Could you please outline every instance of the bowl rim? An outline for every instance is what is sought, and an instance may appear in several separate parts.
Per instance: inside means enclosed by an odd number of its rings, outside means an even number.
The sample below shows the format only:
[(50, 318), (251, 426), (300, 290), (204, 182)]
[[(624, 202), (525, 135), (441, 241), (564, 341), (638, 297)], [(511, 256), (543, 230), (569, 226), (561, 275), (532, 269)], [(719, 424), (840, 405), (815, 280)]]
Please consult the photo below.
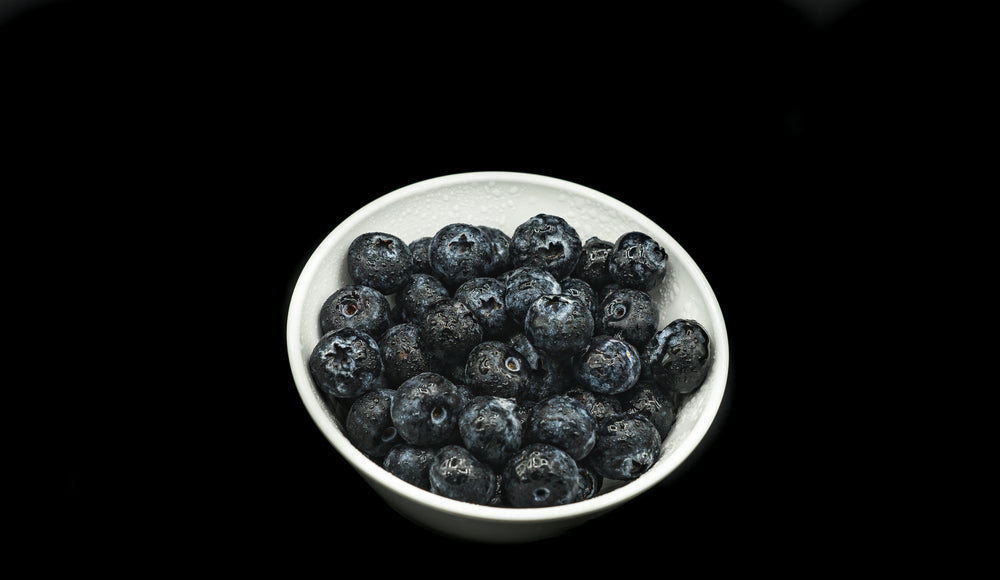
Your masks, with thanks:
[[(330, 231), (312, 252), (297, 277), (289, 302), (286, 330), (286, 344), (292, 376), (298, 392), (315, 424), (343, 457), (364, 476), (424, 507), (468, 519), (497, 522), (524, 523), (550, 522), (595, 515), (616, 507), (638, 496), (663, 481), (689, 457), (703, 440), (717, 417), (727, 385), (729, 368), (729, 342), (721, 307), (703, 272), (678, 242), (651, 219), (617, 199), (588, 187), (558, 178), (530, 173), (506, 171), (477, 171), (444, 175), (415, 182), (380, 196), (361, 207)], [(706, 380), (722, 381), (721, 387), (712, 390), (688, 436), (673, 449), (668, 457), (663, 457), (639, 478), (589, 499), (564, 505), (533, 508), (518, 508), (480, 505), (444, 497), (410, 484), (392, 474), (358, 450), (332, 422), (300, 358), (302, 345), (299, 339), (303, 307), (310, 283), (319, 272), (321, 257), (330, 251), (340, 236), (339, 232), (353, 227), (371, 215), (403, 198), (432, 189), (486, 181), (508, 181), (563, 190), (610, 206), (634, 219), (654, 238), (667, 240), (672, 244), (671, 259), (681, 263), (704, 298), (713, 330), (713, 366)]]

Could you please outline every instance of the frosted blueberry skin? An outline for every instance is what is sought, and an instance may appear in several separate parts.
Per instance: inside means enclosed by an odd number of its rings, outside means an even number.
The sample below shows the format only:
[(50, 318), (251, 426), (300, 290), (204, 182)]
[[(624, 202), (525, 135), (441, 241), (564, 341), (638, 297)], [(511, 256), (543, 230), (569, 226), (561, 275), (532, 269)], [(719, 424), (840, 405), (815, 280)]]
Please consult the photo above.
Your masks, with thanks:
[(360, 235), (353, 240), (348, 249), (347, 260), (348, 271), (355, 283), (371, 287), (385, 294), (393, 294), (405, 285), (413, 269), (413, 258), (409, 246), (395, 235), (379, 232), (368, 232)]
[(618, 288), (607, 293), (600, 305), (595, 323), (595, 334), (616, 336), (638, 347), (646, 344), (658, 330), (659, 316), (659, 308), (646, 291), (628, 288)]
[(562, 294), (578, 299), (586, 304), (592, 315), (596, 317), (599, 304), (597, 293), (591, 285), (582, 279), (576, 278), (568, 278), (560, 281), (561, 290)]
[(513, 261), (510, 249), (511, 240), (509, 236), (501, 230), (488, 226), (479, 225), (478, 227), (486, 237), (490, 246), (491, 254), (490, 259), (484, 271), (484, 275), (488, 277), (495, 277), (511, 269)]
[(659, 459), (661, 439), (657, 429), (645, 415), (632, 415), (622, 414), (607, 419), (600, 424), (597, 430), (596, 444), (587, 458), (587, 465), (602, 477), (619, 480), (632, 480), (637, 478), (648, 470)]
[(429, 257), (429, 250), (432, 239), (432, 236), (424, 236), (412, 241), (408, 246), (412, 255), (413, 263), (413, 267), (410, 273), (434, 274), (430, 266)]
[(344, 424), (345, 433), (350, 441), (361, 451), (370, 458), (380, 458), (387, 454), (390, 449), (401, 442), (400, 438), (390, 416), (391, 402), (396, 391), (378, 388), (368, 391), (353, 401), (347, 414)]
[(677, 319), (655, 334), (645, 346), (642, 352), (644, 367), (648, 367), (652, 380), (666, 391), (674, 395), (685, 395), (697, 390), (703, 383), (709, 370), (710, 344), (708, 333), (697, 321), (685, 319)]
[(616, 242), (608, 263), (608, 271), (612, 281), (620, 284), (624, 287), (633, 288), (648, 291), (654, 288), (664, 279), (667, 267), (668, 256), (664, 249), (649, 235), (641, 232), (631, 232), (621, 235)]
[(477, 227), (462, 223), (453, 223), (443, 227), (433, 237), (429, 246), (429, 261), (432, 271), (450, 290), (473, 278), (484, 276), (488, 267), (492, 261), (492, 248), (490, 238)]
[(532, 303), (525, 314), (524, 331), (530, 342), (538, 349), (556, 358), (567, 358), (580, 352), (585, 348), (594, 334), (595, 327), (593, 317), (589, 308), (584, 302), (564, 294), (544, 294)]
[(589, 466), (578, 464), (579, 472), (579, 488), (578, 495), (575, 501), (581, 501), (595, 497), (600, 491), (603, 485), (603, 477), (598, 476)]
[(470, 451), (459, 445), (446, 445), (437, 452), (429, 468), (429, 476), (431, 491), (439, 495), (460, 501), (485, 505), (489, 503), (496, 491), (496, 475), (490, 467), (476, 458)]
[(465, 369), (465, 377), (466, 383), (474, 395), (496, 396), (514, 399), (519, 397), (522, 391), (528, 389), (533, 378), (527, 361), (510, 344), (500, 341), (485, 341), (472, 348), (467, 358)]
[(389, 386), (395, 388), (406, 380), (418, 374), (432, 370), (429, 358), (424, 355), (420, 343), (420, 328), (414, 323), (402, 323), (390, 327), (378, 341), (383, 364), (383, 374)]
[(507, 320), (505, 302), (506, 285), (495, 278), (489, 277), (478, 277), (464, 283), (457, 288), (454, 295), (456, 299), (461, 301), (471, 310), (474, 317), (483, 329), (484, 337), (491, 338), (501, 337), (506, 328)]
[(562, 217), (546, 214), (538, 214), (519, 225), (511, 236), (511, 250), (514, 265), (540, 267), (550, 272), (558, 280), (568, 277), (573, 273), (582, 255), (582, 241), (575, 229)]
[(598, 423), (611, 416), (619, 414), (623, 412), (623, 407), (621, 402), (617, 396), (598, 394), (582, 388), (573, 388), (565, 392), (565, 395), (570, 397), (581, 403)]
[(422, 447), (401, 443), (392, 447), (383, 459), (382, 467), (397, 477), (424, 490), (430, 491), (429, 469), (437, 450), (430, 447)]
[(563, 393), (573, 387), (574, 381), (570, 368), (570, 363), (569, 359), (556, 358), (544, 352), (537, 352), (537, 364), (532, 370), (532, 378), (527, 387), (520, 390), (519, 397), (524, 401), (540, 401), (554, 395)]
[(374, 338), (363, 332), (350, 328), (344, 328), (323, 334), (309, 356), (308, 366), (310, 373), (318, 388), (329, 396), (336, 398), (352, 398), (360, 396), (374, 387), (382, 372), (382, 364), (378, 346)]
[(577, 462), (589, 454), (596, 442), (597, 423), (582, 403), (566, 395), (556, 395), (540, 402), (534, 406), (526, 431), (526, 440), (530, 442), (548, 443), (565, 451)]
[(471, 310), (460, 300), (451, 298), (437, 301), (429, 307), (420, 325), (421, 345), (425, 353), (434, 362), (442, 365), (457, 364), (466, 359), (469, 353), (474, 347), (482, 342), (483, 330), (476, 320)]
[(393, 399), (390, 410), (391, 421), (399, 434), (405, 442), (413, 445), (426, 446), (441, 445), (447, 442), (452, 435), (456, 426), (458, 414), (467, 402), (453, 383), (441, 375), (431, 372), (425, 372), (410, 378), (399, 386)]
[(402, 290), (396, 294), (396, 306), (395, 318), (400, 322), (409, 322), (420, 324), (433, 304), (443, 299), (450, 298), (451, 294), (439, 279), (432, 274), (412, 274), (409, 280)]
[(562, 292), (561, 285), (551, 273), (541, 268), (530, 266), (513, 269), (502, 281), (506, 283), (505, 300), (506, 311), (508, 319), (515, 329), (523, 327), (525, 316), (529, 307), (540, 297), (544, 294), (558, 294)]
[(638, 381), (641, 370), (640, 356), (636, 348), (629, 343), (615, 337), (601, 335), (593, 338), (583, 353), (574, 359), (572, 367), (574, 377), (581, 386), (597, 394), (613, 395), (625, 392), (634, 386)]
[(592, 288), (597, 289), (609, 284), (612, 280), (608, 268), (608, 263), (614, 250), (614, 243), (595, 237), (591, 237), (584, 244), (582, 249), (581, 258), (573, 274), (574, 277), (580, 279), (589, 284)]
[(477, 458), (495, 468), (501, 468), (521, 446), (522, 442), (523, 427), (517, 409), (517, 403), (513, 399), (489, 396), (479, 396), (473, 398), (460, 413), (458, 420), (458, 428), (464, 446)]
[(348, 285), (337, 290), (326, 299), (321, 307), (319, 318), (321, 334), (347, 327), (363, 332), (377, 338), (391, 326), (390, 312), (390, 304), (384, 295), (376, 289), (362, 285)]
[(632, 389), (620, 395), (622, 411), (629, 415), (640, 414), (646, 416), (656, 428), (662, 440), (666, 437), (676, 420), (676, 407), (674, 401), (674, 396), (655, 384), (646, 382), (640, 382)]
[(567, 504), (576, 501), (580, 494), (579, 469), (577, 464), (568, 453), (552, 445), (544, 443), (533, 443), (524, 447), (508, 462), (503, 471), (503, 499), (505, 504), (516, 508), (543, 507)]

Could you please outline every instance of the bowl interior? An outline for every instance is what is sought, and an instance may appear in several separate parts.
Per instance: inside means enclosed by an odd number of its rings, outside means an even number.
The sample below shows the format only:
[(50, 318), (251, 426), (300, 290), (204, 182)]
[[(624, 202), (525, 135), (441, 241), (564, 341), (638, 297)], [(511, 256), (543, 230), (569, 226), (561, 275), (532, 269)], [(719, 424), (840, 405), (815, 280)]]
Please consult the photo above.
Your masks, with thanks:
[[(342, 222), (322, 241), (304, 267), (290, 299), (287, 338), (292, 375), (308, 411), (331, 442), (365, 477), (416, 501), (472, 517), (524, 520), (535, 518), (566, 517), (604, 509), (633, 497), (663, 479), (695, 449), (714, 419), (720, 405), (728, 373), (728, 338), (719, 305), (702, 273), (681, 246), (653, 221), (613, 198), (577, 184), (538, 175), (503, 172), (479, 172), (440, 177), (412, 184), (376, 199)], [(477, 506), (444, 498), (402, 482), (365, 457), (344, 436), (340, 422), (345, 410), (329, 403), (316, 388), (307, 372), (307, 361), (320, 336), (318, 315), (325, 298), (341, 287), (352, 283), (345, 266), (347, 247), (356, 236), (374, 230), (393, 234), (408, 242), (431, 235), (447, 224), (458, 222), (497, 227), (509, 235), (521, 223), (540, 212), (563, 216), (577, 231), (583, 241), (594, 236), (613, 242), (627, 231), (643, 231), (656, 239), (669, 255), (667, 278), (651, 294), (660, 307), (659, 328), (678, 318), (695, 319), (705, 327), (711, 338), (712, 365), (705, 383), (679, 411), (675, 425), (663, 444), (661, 460), (648, 472), (630, 484), (607, 481), (601, 495), (589, 500), (558, 507), (517, 509)]]

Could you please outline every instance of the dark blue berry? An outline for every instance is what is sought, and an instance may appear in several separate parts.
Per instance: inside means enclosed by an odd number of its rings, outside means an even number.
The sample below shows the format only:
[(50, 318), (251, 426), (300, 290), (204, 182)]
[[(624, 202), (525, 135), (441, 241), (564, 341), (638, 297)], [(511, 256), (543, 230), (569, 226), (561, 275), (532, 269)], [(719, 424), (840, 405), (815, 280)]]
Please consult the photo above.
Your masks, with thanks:
[(583, 353), (574, 360), (572, 367), (574, 375), (580, 385), (595, 393), (611, 395), (625, 392), (636, 384), (640, 376), (641, 364), (638, 351), (630, 344), (618, 338), (604, 335), (594, 337)]
[(579, 278), (567, 278), (560, 282), (562, 295), (564, 294), (582, 301), (587, 305), (592, 315), (596, 319), (599, 303), (596, 291), (589, 283)]
[(556, 395), (540, 402), (534, 406), (526, 431), (526, 441), (552, 444), (566, 452), (575, 460), (579, 461), (589, 453), (595, 444), (597, 423), (581, 402), (565, 395)]
[(430, 265), (433, 271), (448, 288), (453, 289), (473, 278), (484, 276), (492, 258), (492, 248), (490, 238), (475, 226), (462, 223), (453, 223), (443, 227), (434, 235), (429, 248)]
[(483, 331), (470, 309), (461, 301), (454, 299), (444, 299), (433, 304), (427, 309), (427, 313), (420, 325), (421, 343), (426, 354), (434, 361), (441, 364), (458, 363), (466, 359), (470, 351), (483, 340)]
[(623, 411), (628, 414), (641, 414), (647, 417), (656, 428), (662, 440), (668, 434), (676, 419), (676, 408), (671, 395), (662, 388), (652, 383), (645, 383), (641, 382), (632, 389), (620, 395)]
[(393, 424), (404, 441), (413, 445), (442, 445), (453, 435), (458, 415), (466, 402), (454, 384), (443, 376), (432, 372), (425, 372), (410, 378), (399, 386), (393, 399), (390, 412)]
[(585, 465), (578, 464), (579, 470), (579, 492), (576, 501), (580, 501), (595, 497), (600, 491), (603, 485), (603, 477), (599, 476), (589, 467)]
[(356, 237), (349, 246), (347, 258), (348, 271), (355, 283), (371, 287), (385, 294), (393, 294), (404, 286), (413, 270), (413, 258), (408, 245), (396, 236), (380, 232), (369, 232)]
[(390, 413), (391, 404), (395, 391), (388, 389), (372, 389), (353, 401), (344, 421), (344, 430), (349, 440), (360, 450), (371, 458), (382, 458), (391, 448), (402, 441), (393, 425)]
[(565, 392), (566, 395), (580, 402), (598, 423), (611, 416), (619, 414), (623, 412), (623, 407), (617, 396), (599, 394), (582, 388), (574, 388)]
[(465, 369), (465, 378), (470, 389), (475, 394), (511, 398), (517, 398), (522, 390), (527, 389), (532, 379), (531, 370), (527, 362), (515, 349), (505, 342), (497, 341), (485, 341), (472, 348), (467, 358)]
[(382, 365), (378, 346), (374, 338), (363, 332), (350, 328), (343, 328), (325, 334), (321, 337), (311, 353), (308, 364), (310, 373), (318, 388), (331, 397), (340, 398), (353, 398), (359, 396), (373, 388), (382, 371)]
[(458, 445), (446, 445), (437, 452), (429, 468), (429, 478), (432, 492), (442, 496), (461, 501), (486, 505), (494, 497), (496, 484), (496, 475), (490, 467), (476, 458), (470, 451)]
[(565, 392), (573, 386), (575, 380), (570, 369), (570, 360), (554, 357), (544, 352), (536, 351), (537, 363), (532, 370), (533, 377), (527, 388), (522, 388), (519, 394), (520, 399), (531, 401), (540, 401), (554, 395)]
[(597, 474), (606, 478), (620, 480), (632, 480), (643, 474), (659, 459), (661, 438), (655, 427), (649, 419), (640, 414), (634, 415), (622, 414), (605, 420), (598, 428), (595, 446), (587, 458), (587, 464)]
[(527, 310), (524, 323), (525, 334), (535, 347), (557, 358), (567, 358), (582, 351), (587, 345), (594, 334), (594, 319), (587, 304), (570, 296), (562, 294), (543, 294)]
[(659, 307), (645, 291), (628, 288), (619, 288), (608, 293), (601, 302), (595, 322), (595, 333), (616, 336), (638, 347), (645, 345), (657, 331), (659, 322)]
[(510, 272), (506, 279), (505, 305), (508, 319), (515, 328), (522, 328), (528, 308), (540, 297), (544, 294), (561, 294), (561, 285), (551, 273), (541, 268), (530, 266), (517, 268)]
[(390, 326), (390, 304), (384, 295), (376, 289), (361, 285), (349, 285), (339, 289), (328, 297), (321, 307), (319, 318), (322, 334), (347, 327), (355, 329), (375, 337), (381, 336)]
[(478, 277), (465, 282), (456, 289), (454, 297), (466, 304), (472, 312), (477, 321), (483, 329), (485, 338), (496, 338), (501, 336), (507, 325), (505, 301), (506, 285), (495, 278), (489, 277)]
[(431, 487), (429, 479), (429, 469), (437, 450), (429, 447), (421, 447), (403, 443), (393, 446), (386, 455), (382, 464), (383, 468), (403, 480), (422, 489), (430, 491)]
[(441, 300), (451, 297), (449, 292), (438, 278), (430, 274), (412, 274), (406, 286), (396, 294), (398, 319), (403, 322), (421, 323), (432, 305)]
[(676, 319), (654, 335), (645, 346), (643, 353), (644, 365), (648, 366), (653, 381), (669, 393), (679, 395), (691, 393), (702, 385), (709, 371), (710, 343), (708, 333), (697, 321), (685, 319)]
[(510, 251), (510, 237), (502, 231), (494, 227), (480, 225), (478, 227), (485, 235), (489, 243), (491, 251), (490, 260), (483, 274), (488, 277), (495, 277), (508, 270), (511, 269), (513, 261)]
[(616, 242), (608, 264), (608, 270), (612, 280), (619, 283), (624, 287), (634, 288), (646, 291), (653, 289), (664, 279), (666, 273), (668, 257), (664, 249), (650, 236), (641, 232), (631, 232), (621, 235)]
[(420, 328), (414, 323), (403, 323), (391, 327), (378, 341), (383, 364), (383, 373), (390, 387), (396, 387), (411, 377), (432, 370), (429, 358), (424, 355), (420, 342)]
[(508, 462), (503, 471), (503, 498), (505, 504), (518, 508), (543, 507), (567, 504), (576, 501), (580, 494), (579, 467), (569, 454), (555, 446), (544, 443), (533, 443), (524, 447)]
[(511, 237), (511, 252), (515, 266), (531, 266), (543, 268), (551, 273), (558, 280), (568, 277), (575, 269), (582, 254), (582, 242), (575, 229), (561, 217), (547, 214), (539, 214), (518, 225)]
[(612, 242), (600, 239), (596, 237), (591, 237), (584, 243), (581, 258), (572, 276), (584, 281), (596, 290), (606, 285), (612, 281), (608, 270), (608, 263), (615, 247)]
[(517, 410), (517, 404), (514, 399), (489, 396), (477, 396), (459, 414), (458, 427), (464, 446), (479, 459), (494, 467), (502, 467), (521, 446), (523, 429)]
[(423, 236), (409, 243), (409, 247), (413, 260), (413, 264), (412, 273), (433, 274), (433, 271), (430, 266), (429, 257), (429, 250), (432, 239), (430, 236)]

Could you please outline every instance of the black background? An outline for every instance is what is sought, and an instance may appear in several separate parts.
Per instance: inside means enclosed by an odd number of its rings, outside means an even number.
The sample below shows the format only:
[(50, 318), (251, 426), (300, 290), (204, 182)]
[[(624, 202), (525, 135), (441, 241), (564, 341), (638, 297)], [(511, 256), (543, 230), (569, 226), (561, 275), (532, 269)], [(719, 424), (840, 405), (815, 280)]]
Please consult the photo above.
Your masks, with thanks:
[[(833, 435), (861, 428), (856, 411), (845, 426), (834, 331), (855, 311), (832, 293), (855, 295), (844, 272), (857, 269), (860, 249), (881, 235), (871, 202), (893, 184), (903, 124), (898, 117), (912, 16), (890, 3), (873, 0), (822, 26), (778, 2), (710, 2), (653, 10), (566, 7), (548, 11), (507, 9), (428, 13), (423, 9), (342, 9), (301, 2), (159, 4), (63, 2), (37, 8), (0, 27), (5, 70), (14, 71), (5, 115), (20, 131), (5, 133), (17, 150), (11, 165), (32, 177), (7, 186), (35, 203), (37, 243), (59, 240), (52, 282), (34, 296), (55, 305), (52, 330), (74, 329), (74, 347), (49, 375), (66, 416), (55, 436), (52, 479), (60, 515), (56, 540), (98, 539), (88, 556), (102, 561), (111, 542), (182, 566), (201, 554), (241, 563), (269, 556), (335, 566), (359, 557), (402, 562), (383, 551), (432, 560), (453, 552), (505, 559), (560, 553), (585, 563), (609, 560), (626, 567), (706, 557), (721, 566), (738, 548), (751, 547), (766, 562), (793, 554), (827, 555), (826, 532), (855, 517), (855, 497), (883, 494), (871, 476), (859, 487), (855, 443)], [(717, 293), (728, 327), (733, 365), (725, 405), (708, 440), (667, 484), (562, 537), (509, 549), (443, 539), (394, 514), (337, 454), (308, 417), (288, 373), (284, 323), (292, 285), (312, 250), (340, 221), (370, 200), (417, 180), (480, 169), (518, 171), (560, 177), (612, 195), (653, 218), (692, 255)], [(835, 551), (856, 555), (872, 550), (868, 537), (835, 543)], [(876, 510), (862, 517), (875, 537), (890, 519)], [(99, 524), (110, 527), (109, 536), (88, 533)]]

